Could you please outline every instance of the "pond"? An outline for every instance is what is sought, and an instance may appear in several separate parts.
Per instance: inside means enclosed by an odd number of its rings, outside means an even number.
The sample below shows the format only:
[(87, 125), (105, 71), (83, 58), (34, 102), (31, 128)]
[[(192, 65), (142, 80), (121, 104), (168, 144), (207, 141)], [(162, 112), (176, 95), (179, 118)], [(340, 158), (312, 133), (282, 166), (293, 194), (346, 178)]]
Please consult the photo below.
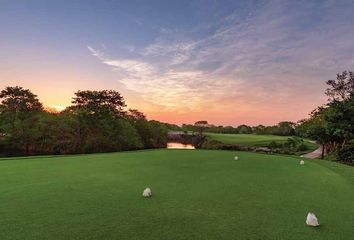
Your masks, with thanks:
[(167, 149), (195, 149), (195, 147), (191, 144), (186, 144), (175, 142), (171, 142), (167, 143)]

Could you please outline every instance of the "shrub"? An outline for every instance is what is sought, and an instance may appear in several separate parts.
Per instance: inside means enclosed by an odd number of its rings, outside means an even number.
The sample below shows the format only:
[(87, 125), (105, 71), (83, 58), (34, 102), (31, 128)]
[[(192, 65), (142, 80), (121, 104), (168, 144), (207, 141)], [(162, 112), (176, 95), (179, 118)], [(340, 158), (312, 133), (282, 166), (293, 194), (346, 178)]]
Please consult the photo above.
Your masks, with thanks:
[(297, 151), (299, 152), (303, 152), (309, 150), (308, 146), (306, 144), (302, 143), (301, 144), (297, 146)]
[(271, 141), (268, 145), (269, 148), (274, 149), (282, 147), (281, 144), (276, 143), (275, 141)]
[(338, 161), (349, 162), (354, 162), (354, 144), (350, 145), (345, 146), (343, 149), (342, 149), (337, 152), (337, 159)]

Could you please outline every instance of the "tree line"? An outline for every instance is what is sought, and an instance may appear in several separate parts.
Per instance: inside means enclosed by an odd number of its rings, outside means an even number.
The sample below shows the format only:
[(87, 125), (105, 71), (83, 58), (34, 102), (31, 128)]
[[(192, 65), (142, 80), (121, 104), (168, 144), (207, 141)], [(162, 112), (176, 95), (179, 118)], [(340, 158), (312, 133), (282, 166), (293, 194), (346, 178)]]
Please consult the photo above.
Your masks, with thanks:
[(194, 124), (183, 124), (181, 128), (174, 130), (189, 131), (198, 132), (203, 131), (212, 133), (229, 134), (251, 134), (268, 135), (291, 136), (296, 135), (296, 128), (297, 124), (289, 121), (282, 121), (275, 125), (271, 126), (258, 125), (256, 126), (249, 126), (245, 124), (240, 125), (236, 127), (230, 126), (221, 126), (223, 125), (216, 126), (212, 124), (208, 124), (208, 122), (204, 120), (198, 121)]
[(68, 154), (121, 151), (165, 147), (167, 140), (168, 125), (157, 121), (148, 121), (143, 113), (135, 109), (126, 109), (126, 102), (119, 92), (113, 90), (93, 91), (77, 91), (73, 97), (71, 106), (60, 112), (47, 111), (34, 93), (27, 89), (17, 86), (15, 87), (7, 87), (0, 92), (0, 155), (21, 155), (44, 154)]

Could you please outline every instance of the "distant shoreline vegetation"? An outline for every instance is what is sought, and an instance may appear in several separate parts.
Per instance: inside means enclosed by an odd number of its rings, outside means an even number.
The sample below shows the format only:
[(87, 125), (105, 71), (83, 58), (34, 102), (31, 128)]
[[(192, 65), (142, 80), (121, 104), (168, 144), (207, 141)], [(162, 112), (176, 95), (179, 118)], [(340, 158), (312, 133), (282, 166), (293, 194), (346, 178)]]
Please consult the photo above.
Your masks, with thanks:
[[(339, 161), (354, 162), (354, 72), (345, 71), (337, 75), (337, 80), (329, 80), (325, 83), (329, 86), (325, 93), (330, 98), (327, 104), (319, 107), (310, 114), (310, 118), (294, 122), (284, 121), (274, 126), (268, 126), (260, 125), (253, 127), (244, 124), (237, 127), (211, 125), (205, 120), (190, 124), (176, 125), (147, 119), (143, 113), (136, 109), (128, 109), (124, 99), (119, 92), (113, 90), (91, 91), (77, 91), (72, 100), (72, 105), (59, 112), (54, 112), (44, 108), (35, 94), (29, 90), (18, 86), (12, 87), (7, 87), (0, 92), (0, 156), (55, 154), (68, 154), (110, 152), (157, 148), (164, 148), (168, 144), (168, 131), (192, 132), (199, 136), (196, 148), (209, 148), (220, 149), (229, 148), (233, 150), (234, 145), (243, 148), (242, 144), (223, 143), (220, 139), (212, 139), (212, 133), (229, 134), (244, 134), (294, 136), (280, 143), (276, 141), (269, 142), (267, 146), (279, 153), (298, 153), (312, 148), (300, 139), (303, 138), (312, 139), (323, 146), (322, 159), (326, 154), (335, 156)], [(204, 132), (209, 132), (209, 137), (205, 137)]]

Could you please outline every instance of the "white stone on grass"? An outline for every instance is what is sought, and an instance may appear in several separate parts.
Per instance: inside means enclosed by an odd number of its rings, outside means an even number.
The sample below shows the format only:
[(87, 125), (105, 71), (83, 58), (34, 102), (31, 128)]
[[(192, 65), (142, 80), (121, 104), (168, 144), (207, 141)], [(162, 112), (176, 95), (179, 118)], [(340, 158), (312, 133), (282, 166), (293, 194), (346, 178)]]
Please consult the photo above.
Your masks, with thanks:
[(305, 164), (304, 160), (301, 160), (300, 163), (300, 165), (304, 165)]
[(238, 156), (236, 156), (235, 155), (234, 160), (238, 160)]
[(143, 192), (142, 196), (146, 198), (149, 197), (153, 196), (152, 195), (151, 189), (150, 188), (146, 188)]
[(314, 213), (309, 212), (307, 216), (306, 223), (307, 225), (317, 227), (315, 226), (319, 226), (318, 220)]
[(301, 155), (299, 156), (302, 158), (305, 156)]

